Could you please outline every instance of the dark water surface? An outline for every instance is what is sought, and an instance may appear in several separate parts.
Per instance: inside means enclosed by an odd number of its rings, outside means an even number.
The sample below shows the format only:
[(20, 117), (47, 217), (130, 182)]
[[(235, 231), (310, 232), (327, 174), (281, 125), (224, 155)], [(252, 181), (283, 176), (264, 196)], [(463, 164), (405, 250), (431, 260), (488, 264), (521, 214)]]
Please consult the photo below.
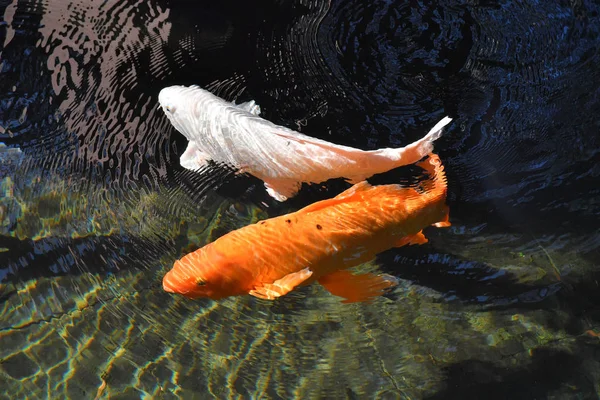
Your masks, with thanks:
[[(598, 398), (600, 394), (600, 36), (600, 5), (592, 0), (494, 1), (475, 0), (421, 1), (304, 0), (256, 2), (0, 0), (0, 143), (0, 260), (0, 398), (83, 398), (403, 398)], [(187, 143), (156, 106), (159, 89), (174, 84), (198, 84), (231, 101), (256, 100), (269, 120), (333, 142), (365, 149), (402, 146), (419, 138), (445, 114), (456, 118), (435, 146), (447, 169), (452, 228), (426, 230), (429, 244), (390, 250), (359, 270), (385, 271), (402, 279), (398, 289), (370, 304), (344, 305), (317, 285), (300, 289), (273, 303), (248, 296), (220, 301), (193, 301), (164, 293), (159, 282), (174, 260), (231, 230), (333, 196), (349, 185), (334, 180), (324, 189), (306, 186), (298, 197), (280, 205), (267, 196), (260, 182), (213, 166), (198, 174), (181, 169), (178, 158)], [(373, 182), (408, 182), (414, 169), (406, 168), (373, 178)]]

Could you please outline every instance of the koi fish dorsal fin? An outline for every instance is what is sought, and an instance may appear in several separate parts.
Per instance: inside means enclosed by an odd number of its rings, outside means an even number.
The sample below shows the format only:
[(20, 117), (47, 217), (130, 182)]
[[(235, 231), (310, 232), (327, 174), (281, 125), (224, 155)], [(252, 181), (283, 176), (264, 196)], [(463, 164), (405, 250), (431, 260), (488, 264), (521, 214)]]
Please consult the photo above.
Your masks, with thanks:
[(398, 281), (395, 277), (388, 275), (376, 275), (369, 273), (355, 275), (346, 270), (340, 270), (321, 277), (318, 282), (332, 294), (346, 299), (341, 303), (366, 302), (370, 302), (373, 298), (384, 294), (386, 290), (397, 285)]
[(259, 116), (261, 112), (260, 105), (256, 104), (254, 100), (250, 100), (250, 101), (242, 103), (235, 105), (237, 107), (242, 110), (246, 111), (254, 115)]
[(275, 281), (272, 283), (264, 283), (260, 286), (256, 286), (255, 289), (250, 291), (249, 294), (255, 297), (269, 300), (273, 300), (276, 298), (286, 294), (293, 290), (297, 286), (309, 278), (314, 273), (308, 268), (289, 274), (280, 279)]
[(335, 153), (338, 157), (342, 157), (350, 159), (354, 159), (358, 156), (365, 154), (365, 152), (361, 150), (347, 146), (331, 143), (324, 140), (309, 136), (287, 128), (279, 126), (274, 126), (270, 127), (263, 127), (263, 129), (267, 129), (269, 133), (301, 146), (315, 146), (315, 151), (323, 151)]
[(300, 210), (302, 212), (313, 212), (325, 208), (339, 204), (347, 202), (349, 198), (358, 193), (368, 190), (373, 187), (367, 181), (363, 181), (356, 184), (351, 187), (333, 198), (319, 201), (308, 206)]

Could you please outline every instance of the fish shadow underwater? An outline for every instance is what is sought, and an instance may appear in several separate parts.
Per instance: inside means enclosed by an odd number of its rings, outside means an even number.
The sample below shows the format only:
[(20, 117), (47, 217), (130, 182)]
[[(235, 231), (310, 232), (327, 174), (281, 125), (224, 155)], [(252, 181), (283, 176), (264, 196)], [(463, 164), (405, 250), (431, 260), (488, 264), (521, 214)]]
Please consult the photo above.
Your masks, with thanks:
[(446, 399), (480, 399), (483, 392), (488, 399), (539, 399), (557, 396), (557, 391), (562, 392), (560, 398), (590, 398), (593, 397), (577, 396), (576, 393), (595, 393), (594, 382), (586, 372), (586, 362), (589, 362), (596, 350), (594, 345), (578, 339), (573, 353), (549, 347), (540, 347), (531, 352), (528, 364), (517, 368), (507, 368), (490, 361), (476, 360), (467, 360), (451, 364), (443, 368), (445, 379), (445, 388), (432, 395), (424, 397), (429, 400)]
[[(563, 282), (532, 284), (521, 283), (518, 276), (502, 268), (497, 268), (480, 261), (466, 259), (452, 254), (438, 252), (426, 246), (412, 246), (401, 249), (392, 249), (378, 255), (377, 260), (380, 271), (411, 283), (431, 289), (440, 294), (446, 302), (480, 306), (482, 311), (524, 308), (528, 309), (545, 307), (544, 302), (560, 291), (565, 286)], [(395, 300), (400, 300), (398, 294), (390, 293), (385, 296)]]

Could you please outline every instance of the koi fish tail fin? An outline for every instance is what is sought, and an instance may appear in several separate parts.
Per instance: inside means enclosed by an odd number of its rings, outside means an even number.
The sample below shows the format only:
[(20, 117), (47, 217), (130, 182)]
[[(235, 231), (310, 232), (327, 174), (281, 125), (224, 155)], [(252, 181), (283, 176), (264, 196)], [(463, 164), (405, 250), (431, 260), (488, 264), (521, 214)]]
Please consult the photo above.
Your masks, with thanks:
[(385, 149), (385, 151), (389, 157), (395, 161), (395, 167), (399, 167), (405, 165), (414, 164), (433, 151), (433, 143), (440, 138), (443, 132), (443, 128), (451, 122), (453, 119), (447, 116), (441, 120), (422, 138), (402, 148), (393, 148)]
[(447, 193), (447, 181), (444, 168), (438, 155), (431, 153), (427, 159), (418, 163), (417, 165), (425, 170), (429, 176), (428, 179), (424, 180), (420, 185), (424, 192), (421, 196), (427, 198), (426, 202), (430, 202), (433, 204), (438, 204), (433, 208), (437, 212), (440, 219), (431, 225), (439, 228), (450, 227), (451, 225), (449, 218), (449, 207), (445, 204)]
[[(447, 126), (452, 120), (452, 118), (446, 116), (441, 120), (429, 131), (427, 135), (420, 140), (415, 143), (423, 142), (426, 144), (422, 147), (428, 147), (426, 146), (432, 147), (433, 143), (436, 140), (440, 138), (443, 132), (443, 128)], [(421, 156), (423, 157), (427, 154), (431, 153), (433, 150), (432, 148)]]
[(424, 190), (434, 196), (446, 196), (447, 188), (447, 182), (444, 168), (438, 155), (433, 153), (431, 153), (427, 159), (416, 164), (425, 170), (429, 176), (429, 178), (421, 184)]

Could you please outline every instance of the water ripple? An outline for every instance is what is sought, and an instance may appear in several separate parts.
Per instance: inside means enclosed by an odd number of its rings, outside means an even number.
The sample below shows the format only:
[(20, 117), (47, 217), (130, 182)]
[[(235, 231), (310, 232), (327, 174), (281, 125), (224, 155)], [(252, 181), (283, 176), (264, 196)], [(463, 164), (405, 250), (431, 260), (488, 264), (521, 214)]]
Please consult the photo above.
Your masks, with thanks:
[[(0, 384), (14, 398), (156, 397), (275, 398), (344, 397), (467, 397), (474, 392), (526, 393), (534, 382), (536, 397), (569, 397), (573, 392), (596, 393), (597, 333), (600, 326), (597, 265), (600, 192), (598, 185), (600, 148), (597, 117), (600, 111), (598, 42), (600, 10), (594, 1), (430, 2), (318, 0), (274, 1), (268, 4), (217, 2), (191, 6), (164, 1), (68, 0), (12, 0), (0, 3), (0, 142), (0, 233)], [(325, 188), (307, 188), (292, 202), (276, 205), (266, 197), (260, 183), (215, 164), (195, 173), (177, 165), (186, 143), (156, 108), (157, 91), (172, 84), (198, 84), (231, 101), (257, 100), (266, 118), (322, 139), (366, 149), (404, 145), (422, 137), (424, 130), (449, 112), (456, 121), (436, 144), (448, 174), (452, 228), (425, 230), (429, 244), (390, 250), (359, 270), (385, 272), (401, 278), (399, 287), (370, 304), (344, 305), (318, 285), (300, 288), (274, 303), (247, 296), (219, 301), (186, 299), (163, 292), (160, 280), (176, 259), (235, 228), (302, 207), (348, 186), (330, 181)], [(412, 183), (413, 170), (409, 179), (400, 170), (377, 180)], [(547, 367), (565, 360), (570, 373)]]

